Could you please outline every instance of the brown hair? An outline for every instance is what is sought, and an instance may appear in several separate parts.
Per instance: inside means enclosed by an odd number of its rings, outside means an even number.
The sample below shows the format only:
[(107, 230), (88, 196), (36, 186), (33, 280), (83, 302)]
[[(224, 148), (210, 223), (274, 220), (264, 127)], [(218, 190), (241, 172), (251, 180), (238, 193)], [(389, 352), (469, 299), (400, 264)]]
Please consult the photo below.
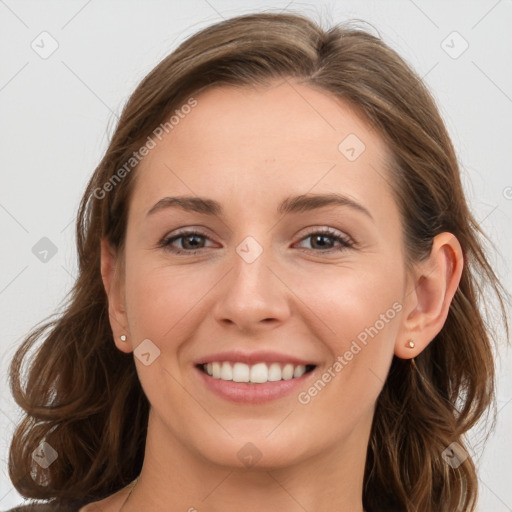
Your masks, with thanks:
[[(133, 357), (117, 350), (112, 339), (107, 300), (100, 273), (100, 239), (105, 236), (122, 255), (126, 229), (128, 204), (136, 175), (136, 166), (115, 184), (111, 180), (161, 123), (177, 108), (206, 87), (227, 84), (238, 86), (268, 85), (275, 79), (292, 79), (327, 92), (350, 103), (381, 134), (392, 154), (387, 170), (402, 217), (408, 264), (428, 256), (434, 236), (446, 230), (454, 234), (462, 246), (465, 266), (443, 329), (413, 363), (394, 357), (386, 383), (378, 399), (368, 448), (362, 501), (367, 512), (384, 510), (434, 512), (471, 511), (476, 503), (478, 483), (474, 464), (470, 456), (456, 469), (444, 462), (442, 452), (454, 441), (465, 447), (464, 435), (494, 404), (495, 369), (492, 343), (496, 338), (479, 309), (486, 284), (496, 293), (507, 334), (508, 328), (504, 303), (505, 292), (487, 260), (482, 243), (483, 234), (469, 210), (462, 189), (456, 155), (436, 105), (419, 76), (379, 38), (355, 26), (338, 25), (326, 30), (302, 15), (261, 13), (232, 18), (205, 29), (183, 43), (144, 78), (127, 102), (107, 151), (89, 182), (79, 208), (76, 229), (80, 273), (61, 314), (34, 329), (15, 353), (10, 369), (11, 387), (15, 400), (26, 413), (15, 432), (10, 449), (10, 477), (19, 492), (27, 497), (65, 502), (78, 497), (100, 499), (124, 487), (140, 473), (143, 460), (149, 405), (138, 380)], [(58, 452), (58, 458), (45, 471), (33, 463), (31, 454), (43, 439)], [(27, 353), (39, 338), (44, 340), (30, 359)], [(22, 364), (28, 358), (28, 373), (23, 379)]]

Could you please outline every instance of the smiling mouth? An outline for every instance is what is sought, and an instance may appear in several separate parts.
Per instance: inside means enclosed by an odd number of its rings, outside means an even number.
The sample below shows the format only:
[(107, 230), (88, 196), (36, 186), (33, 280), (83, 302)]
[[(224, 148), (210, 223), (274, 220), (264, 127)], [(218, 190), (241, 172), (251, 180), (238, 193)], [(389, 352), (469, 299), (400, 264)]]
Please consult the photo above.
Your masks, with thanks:
[(263, 362), (250, 365), (240, 362), (231, 363), (227, 361), (219, 362), (221, 361), (196, 365), (204, 373), (215, 379), (242, 383), (261, 384), (269, 382), (276, 382), (284, 380), (290, 380), (298, 378), (312, 371), (317, 365), (296, 365), (289, 363), (285, 364), (279, 363), (272, 363), (268, 364)]

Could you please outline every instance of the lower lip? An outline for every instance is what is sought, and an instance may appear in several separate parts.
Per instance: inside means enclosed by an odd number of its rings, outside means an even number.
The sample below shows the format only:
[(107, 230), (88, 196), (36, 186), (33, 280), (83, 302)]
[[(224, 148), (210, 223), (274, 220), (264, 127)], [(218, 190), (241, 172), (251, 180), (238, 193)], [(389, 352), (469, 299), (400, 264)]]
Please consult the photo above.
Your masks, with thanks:
[(241, 383), (232, 381), (228, 381), (212, 377), (196, 367), (196, 370), (209, 390), (221, 397), (230, 401), (240, 403), (255, 404), (264, 403), (278, 399), (298, 391), (299, 388), (303, 386), (305, 381), (314, 373), (315, 369), (305, 374), (300, 377), (287, 380), (283, 380), (258, 384), (252, 383)]

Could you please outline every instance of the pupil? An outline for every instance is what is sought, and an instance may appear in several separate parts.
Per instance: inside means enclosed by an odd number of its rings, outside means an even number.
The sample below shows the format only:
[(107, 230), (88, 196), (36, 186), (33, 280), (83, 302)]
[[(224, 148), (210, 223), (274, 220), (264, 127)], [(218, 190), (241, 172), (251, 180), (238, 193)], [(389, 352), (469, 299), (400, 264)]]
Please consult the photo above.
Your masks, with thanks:
[[(185, 245), (189, 245), (189, 241), (195, 239), (196, 241), (201, 237), (197, 235), (191, 235), (185, 238), (186, 243), (185, 244)], [(190, 244), (192, 248), (197, 248), (197, 244), (198, 243), (191, 242), (193, 243), (191, 244)]]
[[(318, 240), (323, 239), (327, 239), (329, 238), (325, 235), (316, 235), (315, 238), (315, 242), (316, 244)], [(320, 247), (326, 247), (324, 246), (329, 245), (329, 243), (325, 244), (325, 243), (320, 242)]]

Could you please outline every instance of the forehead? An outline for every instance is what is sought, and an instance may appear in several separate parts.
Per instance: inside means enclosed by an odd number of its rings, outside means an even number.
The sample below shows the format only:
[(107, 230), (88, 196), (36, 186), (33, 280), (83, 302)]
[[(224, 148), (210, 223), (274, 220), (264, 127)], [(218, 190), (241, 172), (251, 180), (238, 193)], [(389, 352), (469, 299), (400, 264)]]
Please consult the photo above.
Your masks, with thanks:
[(198, 104), (175, 118), (172, 126), (139, 165), (137, 183), (131, 207), (137, 212), (144, 213), (159, 199), (167, 194), (195, 195), (212, 197), (222, 203), (229, 202), (234, 208), (238, 200), (246, 206), (253, 202), (263, 205), (279, 202), (284, 195), (339, 191), (363, 202), (382, 201), (384, 195), (389, 195), (384, 168), (388, 153), (383, 141), (361, 116), (345, 102), (326, 92), (301, 84), (284, 81), (265, 88), (221, 86), (208, 89), (194, 97)]

